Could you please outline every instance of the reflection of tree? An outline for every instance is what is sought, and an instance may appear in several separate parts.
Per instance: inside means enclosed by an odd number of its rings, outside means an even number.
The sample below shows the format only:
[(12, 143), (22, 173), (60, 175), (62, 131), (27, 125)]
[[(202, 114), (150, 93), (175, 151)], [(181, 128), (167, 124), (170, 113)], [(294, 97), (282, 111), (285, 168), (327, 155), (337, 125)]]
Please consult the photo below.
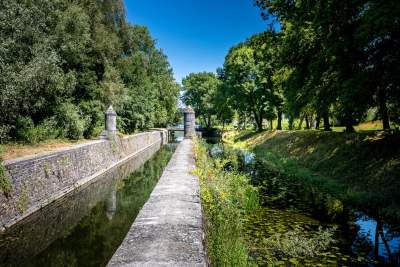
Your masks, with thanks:
[[(71, 229), (66, 231), (45, 250), (20, 266), (105, 266), (123, 240), (133, 221), (146, 201), (162, 173), (163, 169), (169, 160), (172, 152), (168, 147), (164, 146), (154, 157), (125, 178), (123, 183), (115, 177), (117, 179), (107, 179), (106, 177), (101, 186), (95, 184), (91, 186), (87, 187), (87, 194), (103, 195), (98, 198), (96, 196), (96, 202), (92, 201), (87, 197), (79, 196), (86, 201), (80, 201), (76, 207), (81, 208), (85, 207), (87, 211), (77, 225)], [(64, 215), (57, 216), (60, 225), (64, 225), (62, 219), (69, 219)], [(110, 212), (114, 213), (111, 221), (109, 218)], [(34, 240), (28, 240), (34, 247)], [(138, 159), (132, 159), (134, 162)], [(48, 232), (53, 229), (47, 229)], [(51, 214), (47, 216), (55, 216)], [(44, 224), (43, 228), (46, 229)]]
[(379, 255), (379, 237), (381, 238), (382, 242), (387, 253), (389, 262), (392, 263), (398, 263), (399, 259), (400, 251), (400, 247), (399, 247), (397, 252), (392, 250), (389, 244), (389, 241), (393, 240), (398, 234), (393, 233), (389, 230), (384, 230), (384, 226), (381, 220), (379, 218), (377, 221), (375, 237), (375, 246), (374, 253), (375, 259), (378, 259)]
[(352, 247), (353, 245), (353, 250), (358, 254), (365, 256), (371, 255), (372, 252), (374, 247), (374, 244), (371, 239), (368, 232), (367, 234), (366, 234), (359, 232), (354, 241)]

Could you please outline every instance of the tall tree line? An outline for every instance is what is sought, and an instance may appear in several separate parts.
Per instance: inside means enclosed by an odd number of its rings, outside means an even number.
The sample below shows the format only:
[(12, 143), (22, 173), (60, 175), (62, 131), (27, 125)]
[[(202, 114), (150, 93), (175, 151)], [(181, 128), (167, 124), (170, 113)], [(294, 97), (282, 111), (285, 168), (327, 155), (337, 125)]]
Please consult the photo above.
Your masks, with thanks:
[[(264, 79), (271, 79), (276, 82), (272, 87), (281, 93), (284, 108), (289, 118), (304, 118), (308, 120), (323, 121), (325, 131), (330, 129), (329, 119), (334, 118), (346, 127), (346, 131), (354, 131), (354, 125), (364, 119), (367, 111), (372, 108), (376, 108), (384, 129), (390, 129), (390, 121), (398, 123), (400, 119), (400, 82), (398, 74), (400, 70), (400, 6), (396, 0), (304, 0), (300, 1), (264, 0), (256, 0), (255, 4), (264, 10), (263, 16), (277, 21), (282, 28), (279, 32), (272, 30), (268, 31), (270, 36), (265, 38), (257, 50), (262, 50), (264, 45), (268, 45), (275, 56), (271, 58), (264, 56), (263, 61), (268, 66), (274, 66), (272, 72), (263, 74)], [(252, 38), (260, 38), (260, 35), (251, 38), (245, 43), (251, 47)], [(275, 105), (276, 113), (280, 110), (280, 106)], [(230, 54), (225, 64), (229, 65)], [(271, 40), (278, 41), (271, 45)]]
[(348, 132), (354, 131), (354, 125), (366, 119), (367, 114), (374, 109), (375, 119), (382, 119), (384, 129), (390, 129), (390, 123), (400, 123), (400, 7), (398, 0), (256, 0), (253, 3), (261, 8), (263, 17), (275, 23), (266, 31), (253, 36), (231, 48), (226, 57), (223, 68), (218, 71), (218, 77), (222, 86), (218, 87), (229, 106), (235, 110), (240, 117), (251, 117), (258, 129), (262, 129), (264, 120), (271, 121), (277, 119), (277, 129), (281, 129), (283, 114), (288, 120), (290, 129), (294, 129), (296, 119), (300, 128), (304, 121), (307, 128), (315, 127), (319, 128), (322, 122), (324, 130), (330, 130), (332, 123), (343, 125)]
[(173, 78), (172, 70), (165, 55), (155, 46), (155, 42), (146, 27), (131, 24), (126, 21), (123, 0), (22, 0), (20, 1), (0, 1), (0, 141), (15, 140), (34, 142), (49, 138), (62, 137), (77, 139), (83, 136), (89, 138), (97, 135), (103, 127), (103, 112), (108, 105), (113, 104), (119, 116), (119, 128), (126, 133), (153, 126), (164, 126), (174, 119), (179, 91), (179, 87)]

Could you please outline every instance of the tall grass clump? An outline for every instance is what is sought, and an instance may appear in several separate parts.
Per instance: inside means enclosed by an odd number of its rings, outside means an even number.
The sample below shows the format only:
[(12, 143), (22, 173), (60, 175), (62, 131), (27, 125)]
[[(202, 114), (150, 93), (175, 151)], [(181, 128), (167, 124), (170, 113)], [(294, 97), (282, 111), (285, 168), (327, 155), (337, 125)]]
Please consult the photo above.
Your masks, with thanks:
[(213, 266), (247, 266), (251, 265), (243, 238), (242, 225), (243, 215), (258, 207), (258, 193), (256, 188), (251, 185), (247, 176), (231, 170), (227, 172), (225, 166), (230, 159), (214, 159), (209, 157), (206, 145), (198, 141), (195, 145), (196, 160), (197, 168), (195, 172), (198, 176), (200, 180), (201, 200), (203, 210), (205, 218), (205, 229), (207, 236), (207, 248), (208, 254)]
[[(0, 193), (2, 193), (7, 197), (10, 195), (12, 188), (11, 180), (7, 174), (5, 167), (4, 167), (2, 158), (0, 156)], [(2, 148), (0, 145), (0, 155), (2, 151)]]

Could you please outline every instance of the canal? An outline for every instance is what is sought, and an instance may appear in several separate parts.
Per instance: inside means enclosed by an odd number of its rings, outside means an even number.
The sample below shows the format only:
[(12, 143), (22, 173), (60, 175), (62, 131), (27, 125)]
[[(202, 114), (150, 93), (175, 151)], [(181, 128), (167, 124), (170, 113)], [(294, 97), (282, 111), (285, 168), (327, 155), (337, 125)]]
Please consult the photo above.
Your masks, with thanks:
[(0, 266), (105, 266), (121, 243), (140, 210), (147, 200), (175, 150), (176, 144), (169, 144), (163, 146), (152, 158), (138, 167), (140, 160), (134, 159), (116, 168), (97, 178), (95, 182), (79, 189), (67, 196), (47, 206), (0, 235)]
[[(210, 155), (214, 158), (220, 158), (227, 162), (225, 166), (226, 171), (235, 171), (246, 173), (252, 184), (259, 188), (261, 206), (259, 208), (244, 216), (243, 225), (244, 236), (250, 257), (257, 266), (283, 266), (287, 267), (296, 266), (396, 266), (400, 266), (400, 235), (398, 222), (389, 221), (384, 218), (376, 218), (372, 215), (345, 205), (316, 186), (308, 187), (294, 177), (289, 177), (271, 170), (267, 162), (252, 152), (244, 149), (235, 149), (220, 143), (208, 144)], [(335, 213), (335, 209), (341, 211)]]

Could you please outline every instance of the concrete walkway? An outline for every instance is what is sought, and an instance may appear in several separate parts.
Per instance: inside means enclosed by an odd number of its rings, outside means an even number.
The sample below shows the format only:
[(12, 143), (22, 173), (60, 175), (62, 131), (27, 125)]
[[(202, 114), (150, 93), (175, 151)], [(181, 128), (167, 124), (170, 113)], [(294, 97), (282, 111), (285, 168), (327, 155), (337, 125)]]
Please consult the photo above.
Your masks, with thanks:
[(193, 141), (185, 138), (179, 145), (147, 202), (143, 207), (121, 245), (111, 259), (107, 266), (205, 266), (205, 261), (203, 243), (202, 215), (199, 194), (199, 187), (198, 178), (190, 173), (194, 168)]

